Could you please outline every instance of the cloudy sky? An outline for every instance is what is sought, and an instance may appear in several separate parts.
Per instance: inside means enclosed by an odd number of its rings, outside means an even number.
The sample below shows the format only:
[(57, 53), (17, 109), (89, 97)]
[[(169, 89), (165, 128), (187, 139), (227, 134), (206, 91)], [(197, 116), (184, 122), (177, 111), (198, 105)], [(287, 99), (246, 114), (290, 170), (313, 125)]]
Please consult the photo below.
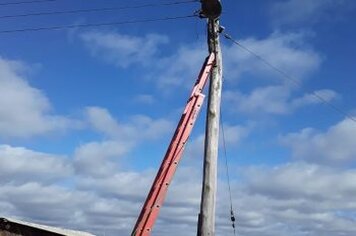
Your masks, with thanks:
[[(198, 3), (128, 10), (12, 18), (3, 16), (41, 12), (94, 8), (142, 5), (144, 1), (112, 0), (60, 0), (52, 2), (1, 6), (0, 14), (0, 215), (40, 223), (87, 231), (99, 235), (129, 235), (172, 134), (188, 95), (207, 52), (204, 20), (193, 18), (151, 23), (48, 31), (5, 33), (1, 31), (35, 27), (110, 22), (190, 15), (200, 7)], [(313, 236), (319, 235), (356, 236), (356, 122), (342, 114), (356, 115), (356, 53), (355, 2), (351, 0), (259, 0), (239, 1), (224, 1), (223, 24), (229, 34), (298, 81), (297, 86), (227, 40), (222, 39), (224, 58), (224, 85), (222, 109), (230, 168), (233, 205), (237, 214), (237, 231), (240, 236), (270, 235)], [(154, 235), (196, 235), (196, 225), (200, 199), (205, 115), (203, 113), (198, 120), (154, 231)], [(216, 232), (218, 236), (233, 235), (229, 220), (229, 203), (223, 155), (220, 155)], [(343, 112), (339, 112), (315, 98), (315, 93)], [(1, 0), (0, 4), (16, 0)], [(169, 0), (151, 1), (163, 3)]]

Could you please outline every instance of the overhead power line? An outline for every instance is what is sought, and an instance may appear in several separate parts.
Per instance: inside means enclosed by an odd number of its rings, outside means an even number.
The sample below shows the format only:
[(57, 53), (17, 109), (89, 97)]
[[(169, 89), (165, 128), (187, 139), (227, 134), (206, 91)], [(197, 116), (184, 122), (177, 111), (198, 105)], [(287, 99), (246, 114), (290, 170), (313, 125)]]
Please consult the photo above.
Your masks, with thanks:
[(165, 3), (155, 3), (139, 5), (128, 6), (110, 7), (99, 8), (79, 9), (75, 10), (55, 11), (40, 12), (30, 13), (20, 14), (10, 15), (6, 15), (0, 16), (0, 19), (12, 18), (16, 18), (34, 16), (40, 16), (55, 15), (66, 14), (87, 13), (93, 12), (110, 11), (120, 10), (135, 9), (146, 8), (150, 7), (169, 6), (173, 6), (197, 2), (197, 0), (187, 0), (185, 1), (180, 1)]
[(57, 0), (35, 0), (31, 1), (27, 1), (15, 2), (10, 2), (0, 3), (0, 6), (17, 5), (24, 4), (38, 3), (51, 2), (59, 1)]
[(80, 28), (98, 27), (109, 26), (122, 25), (126, 25), (140, 23), (146, 23), (164, 21), (183, 19), (189, 18), (196, 17), (196, 15), (186, 15), (184, 16), (166, 17), (150, 19), (132, 20), (113, 22), (96, 23), (80, 24), (69, 25), (59, 26), (48, 26), (42, 27), (26, 28), (18, 29), (4, 30), (0, 31), (0, 34), (21, 33), (22, 32), (34, 32), (50, 30), (59, 30), (63, 29)]
[[(244, 45), (243, 45), (228, 34), (223, 32), (223, 36), (245, 51), (249, 53), (255, 57), (259, 60), (264, 64), (272, 69), (281, 75), (282, 77), (283, 78), (288, 80), (298, 87), (301, 87), (301, 83), (296, 79), (291, 76), (287, 73), (271, 63), (261, 56), (255, 52)], [(329, 101), (316, 91), (314, 91), (310, 94), (320, 101), (331, 108), (335, 111), (343, 115), (349, 119), (354, 122), (356, 122), (356, 118), (346, 111), (338, 107)]]

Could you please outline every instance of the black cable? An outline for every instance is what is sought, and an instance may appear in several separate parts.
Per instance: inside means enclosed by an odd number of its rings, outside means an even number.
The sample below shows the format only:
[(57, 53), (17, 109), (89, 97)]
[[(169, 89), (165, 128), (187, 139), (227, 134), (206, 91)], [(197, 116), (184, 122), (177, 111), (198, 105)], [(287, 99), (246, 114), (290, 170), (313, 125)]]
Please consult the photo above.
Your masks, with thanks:
[(225, 164), (226, 174), (228, 186), (229, 195), (230, 205), (230, 221), (231, 219), (234, 235), (236, 236), (236, 229), (235, 222), (236, 220), (233, 208), (232, 195), (230, 179), (229, 169), (227, 153), (226, 142), (224, 126), (223, 122), (223, 118), (221, 110), (220, 111), (220, 124), (222, 132), (222, 137), (224, 153), (225, 160)]
[(129, 6), (113, 7), (98, 8), (84, 9), (73, 10), (61, 11), (39, 12), (34, 13), (30, 13), (13, 15), (6, 15), (0, 16), (0, 19), (11, 18), (27, 17), (32, 16), (56, 15), (62, 14), (66, 14), (87, 13), (91, 12), (110, 11), (120, 10), (131, 9), (137, 9), (150, 7), (169, 6), (173, 6), (177, 5), (190, 3), (197, 2), (197, 0), (187, 0), (185, 1), (179, 1), (168, 3), (156, 3), (140, 5)]
[(17, 5), (24, 4), (38, 3), (49, 2), (54, 2), (59, 0), (34, 0), (32, 1), (28, 1), (14, 2), (10, 2), (0, 3), (0, 6)]
[[(279, 73), (284, 78), (288, 80), (298, 87), (301, 87), (301, 83), (296, 79), (289, 75), (284, 71), (274, 65), (250, 49), (243, 45), (241, 43), (234, 39), (229, 34), (223, 33), (223, 36), (227, 39), (231, 41), (242, 49), (249, 53), (258, 59), (264, 64)], [(315, 91), (314, 90), (311, 94), (326, 105), (327, 105), (335, 111), (345, 116), (349, 119), (354, 122), (356, 122), (356, 118), (352, 116), (352, 115), (330, 102), (321, 95), (319, 94)]]
[(31, 28), (16, 29), (10, 30), (6, 30), (0, 31), (0, 34), (20, 33), (23, 32), (32, 32), (50, 30), (56, 30), (65, 29), (78, 28), (99, 27), (106, 26), (123, 25), (141, 23), (164, 21), (189, 18), (196, 17), (196, 15), (187, 15), (185, 16), (167, 17), (151, 19), (134, 20), (130, 20), (117, 22), (95, 23), (87, 24), (76, 24), (74, 25), (56, 26), (41, 27)]

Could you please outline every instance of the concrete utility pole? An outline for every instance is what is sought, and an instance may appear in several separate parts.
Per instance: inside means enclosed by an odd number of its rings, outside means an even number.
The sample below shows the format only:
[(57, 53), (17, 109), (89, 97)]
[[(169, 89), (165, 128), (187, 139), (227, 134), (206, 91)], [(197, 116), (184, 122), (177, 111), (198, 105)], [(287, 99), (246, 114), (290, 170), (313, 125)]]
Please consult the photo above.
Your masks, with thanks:
[(222, 86), (222, 57), (219, 38), (220, 25), (219, 22), (219, 17), (221, 13), (221, 5), (220, 0), (202, 0), (202, 10), (201, 15), (208, 18), (208, 44), (210, 53), (214, 52), (216, 56), (216, 64), (211, 74), (208, 101), (205, 142), (204, 157), (204, 163), (203, 182), (200, 211), (198, 223), (198, 236), (215, 236), (215, 215), (217, 175), (218, 144), (219, 134), (220, 109)]

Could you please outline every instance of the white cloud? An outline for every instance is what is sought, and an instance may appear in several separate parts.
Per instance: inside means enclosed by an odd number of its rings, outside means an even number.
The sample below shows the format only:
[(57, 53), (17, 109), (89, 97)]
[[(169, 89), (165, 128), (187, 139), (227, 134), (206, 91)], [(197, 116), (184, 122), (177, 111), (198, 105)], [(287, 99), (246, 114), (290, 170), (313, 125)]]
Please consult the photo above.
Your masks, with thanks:
[[(314, 72), (318, 70), (322, 61), (322, 57), (309, 46), (306, 42), (308, 34), (304, 33), (284, 33), (274, 32), (266, 38), (261, 39), (251, 38), (247, 38), (239, 40), (240, 43), (254, 51), (270, 63), (284, 71), (301, 82), (306, 79)], [(160, 67), (154, 70), (155, 76), (160, 75), (157, 80), (159, 87), (168, 88), (182, 86), (190, 88), (194, 80), (198, 74), (204, 60), (207, 55), (207, 51), (205, 47), (201, 47), (201, 45), (194, 45), (188, 46), (180, 46), (177, 51), (170, 56), (165, 58), (158, 58)], [(273, 81), (291, 86), (291, 83), (283, 80), (278, 73), (268, 67), (253, 56), (235, 45), (223, 45), (224, 62), (224, 75), (226, 80), (230, 81), (241, 81), (243, 76), (247, 75), (251, 75), (255, 78), (269, 79), (273, 78)]]
[(160, 118), (155, 120), (150, 117), (143, 115), (137, 115), (130, 117), (129, 122), (125, 123), (121, 123), (116, 121), (112, 116), (107, 109), (98, 107), (88, 107), (86, 110), (87, 119), (94, 129), (108, 136), (113, 139), (118, 140), (125, 140), (125, 142), (135, 142), (143, 140), (147, 140), (158, 139), (169, 132), (173, 132), (173, 123), (169, 120)]
[(205, 48), (202, 48), (197, 45), (191, 46), (182, 46), (178, 47), (178, 50), (171, 55), (165, 58), (160, 58), (160, 63), (158, 63), (158, 67), (153, 71), (155, 74), (151, 76), (156, 82), (160, 88), (166, 88), (171, 89), (177, 87), (192, 88), (199, 73), (205, 59), (209, 55)]
[[(331, 207), (329, 208), (339, 207), (338, 204), (343, 205), (343, 200), (350, 200), (350, 207), (356, 207), (356, 202), (352, 200), (353, 196), (356, 192), (356, 181), (355, 183), (356, 174), (356, 170), (334, 169), (313, 164), (299, 163), (292, 163), (272, 168), (252, 168), (247, 171), (249, 191), (271, 197), (275, 199), (282, 199), (286, 200), (290, 199), (303, 200), (308, 199), (314, 201), (321, 199), (329, 201), (334, 201), (334, 205), (330, 206), (325, 205), (324, 207)], [(344, 205), (347, 206), (348, 202)]]
[[(223, 94), (229, 104), (229, 109), (250, 114), (279, 114), (277, 115), (289, 114), (299, 108), (309, 105), (323, 103), (311, 93), (307, 93), (299, 97), (295, 97), (296, 91), (301, 88), (295, 88), (294, 82), (288, 81), (282, 78), (281, 75), (261, 62), (252, 55), (242, 50), (234, 45), (223, 45), (224, 55), (224, 76), (229, 85), (233, 85), (236, 80), (241, 83), (248, 82), (242, 78), (253, 79), (260, 83), (264, 84), (263, 86), (253, 88), (249, 91), (244, 93), (231, 89)], [(253, 38), (249, 38), (238, 40), (244, 45), (255, 52), (275, 66), (284, 71), (302, 85), (304, 80), (308, 79), (314, 72), (318, 70), (322, 62), (322, 58), (307, 42), (308, 34), (304, 33), (284, 33), (275, 32), (265, 38), (259, 39)], [(181, 46), (173, 55), (162, 60), (161, 67), (153, 72), (160, 75), (157, 80), (159, 87), (168, 88), (179, 86), (191, 87), (192, 82), (191, 78), (195, 77), (201, 65), (203, 59), (206, 55), (206, 50), (196, 45), (191, 46)], [(313, 92), (324, 98), (327, 102), (337, 98), (336, 92), (328, 89), (324, 89)], [(272, 81), (273, 85), (266, 85), (264, 83)]]
[[(254, 127), (253, 123), (245, 125), (235, 125), (224, 123), (225, 144), (227, 148), (233, 147), (235, 148), (240, 145), (243, 139), (247, 137), (250, 133)], [(201, 161), (204, 156), (204, 148), (205, 134), (203, 133), (191, 138), (188, 142), (186, 149), (184, 152), (184, 155), (190, 162), (191, 165), (193, 161)], [(222, 131), (221, 126), (220, 128), (219, 141), (219, 145), (221, 149), (223, 148)]]
[(121, 133), (119, 126), (117, 122), (112, 116), (107, 109), (99, 107), (87, 107), (85, 110), (85, 114), (88, 121), (91, 126), (96, 130), (105, 134), (109, 136), (115, 136)]
[(144, 65), (145, 66), (157, 63), (152, 59), (156, 58), (161, 46), (168, 43), (168, 38), (164, 36), (155, 34), (149, 34), (144, 37), (138, 37), (109, 32), (89, 31), (91, 32), (86, 32), (79, 35), (94, 56), (98, 56), (119, 67), (126, 68), (134, 64)]
[(156, 100), (153, 95), (147, 94), (141, 94), (137, 95), (134, 99), (134, 100), (137, 104), (138, 103), (146, 105), (151, 105), (155, 103), (156, 101)]
[[(159, 53), (164, 51), (162, 46), (170, 41), (166, 35), (150, 34), (141, 37), (126, 35), (114, 32), (108, 32), (93, 31), (80, 34), (80, 37), (91, 51), (94, 56), (100, 57), (114, 65), (125, 68), (133, 64), (137, 64), (143, 66), (149, 66), (151, 72), (147, 73), (145, 79), (148, 81), (153, 81), (161, 88), (170, 88), (180, 86), (191, 88), (203, 62), (205, 58), (208, 54), (205, 48), (202, 48), (197, 45), (189, 46), (177, 46), (178, 49), (170, 55), (162, 55)], [(147, 96), (144, 100), (147, 101)]]
[[(286, 34), (275, 32), (268, 37), (263, 39), (250, 38), (238, 40), (241, 44), (253, 51), (270, 63), (298, 80), (302, 80), (308, 77), (312, 73), (318, 69), (321, 63), (322, 59), (319, 55), (306, 44), (307, 34), (299, 33), (286, 33)], [(238, 78), (245, 73), (264, 78), (277, 78), (279, 79), (274, 81), (282, 81), (279, 74), (261, 62), (252, 55), (236, 46), (237, 45), (232, 45), (225, 48), (224, 52), (225, 58), (226, 79)]]
[(253, 235), (257, 235), (265, 230), (270, 235), (274, 230), (277, 235), (283, 235), (286, 230), (294, 229), (292, 235), (353, 235), (356, 229), (355, 224), (355, 219), (352, 215), (356, 208), (356, 203), (354, 199), (356, 174), (355, 170), (336, 169), (302, 163), (293, 163), (272, 168), (266, 167), (259, 167), (245, 168), (246, 188), (240, 191), (248, 191), (249, 200), (242, 200), (240, 214), (242, 209), (248, 211), (254, 211), (259, 212), (259, 223), (258, 227), (253, 228), (251, 224), (249, 228), (243, 229), (251, 232), (255, 231)]
[(26, 138), (31, 136), (44, 134), (55, 130), (58, 131), (63, 131), (67, 128), (72, 125), (72, 121), (64, 117), (51, 114), (51, 106), (49, 101), (43, 92), (29, 85), (25, 78), (24, 74), (26, 66), (22, 63), (17, 61), (11, 61), (0, 57), (0, 137), (11, 137)]
[(271, 64), (288, 74), (294, 81), (284, 78), (277, 72), (270, 68), (250, 54), (233, 45), (225, 49), (226, 65), (226, 80), (230, 81), (237, 80), (244, 82), (241, 77), (245, 76), (249, 79), (254, 78), (274, 79), (273, 85), (264, 85), (259, 87), (255, 87), (246, 92), (235, 91), (230, 89), (223, 94), (231, 110), (242, 112), (249, 114), (260, 114), (264, 113), (281, 115), (282, 114), (289, 114), (298, 108), (308, 105), (323, 103), (315, 95), (322, 97), (324, 100), (329, 102), (337, 97), (337, 93), (334, 90), (324, 89), (305, 94), (301, 97), (295, 97), (295, 93), (300, 88), (295, 86), (295, 83), (302, 85), (304, 80), (308, 79), (312, 73), (318, 70), (322, 61), (322, 57), (309, 46), (305, 42), (308, 35), (301, 33), (290, 33), (286, 34), (274, 33), (264, 39), (259, 39), (251, 38), (240, 40), (241, 44), (255, 52)]
[(172, 122), (165, 119), (157, 119), (155, 120), (147, 116), (141, 115), (131, 116), (128, 122), (122, 123), (118, 122), (110, 113), (107, 109), (99, 107), (87, 107), (85, 110), (85, 117), (90, 126), (96, 131), (101, 133), (105, 136), (105, 140), (87, 143), (82, 145), (75, 150), (74, 158), (76, 170), (78, 174), (100, 177), (111, 176), (120, 166), (118, 164), (124, 156), (131, 152), (138, 145), (144, 141), (151, 142), (161, 139), (171, 132), (173, 136), (173, 126)]
[[(241, 83), (251, 83), (248, 80), (254, 79), (259, 84), (246, 91), (242, 92), (233, 89), (233, 86), (228, 90), (223, 93), (224, 101), (228, 103), (229, 109), (233, 112), (242, 112), (251, 115), (271, 114), (276, 115), (282, 115), (289, 114), (301, 107), (313, 104), (323, 103), (314, 96), (316, 94), (328, 101), (336, 98), (337, 94), (331, 90), (325, 89), (306, 94), (301, 97), (296, 97), (297, 90), (301, 88), (295, 86), (295, 83), (302, 85), (304, 80), (308, 79), (313, 73), (319, 69), (323, 58), (309, 46), (306, 42), (308, 35), (304, 33), (284, 33), (275, 32), (265, 38), (260, 39), (252, 38), (242, 39), (238, 41), (246, 47), (255, 52), (271, 64), (283, 71), (296, 81), (289, 81), (289, 79), (281, 78), (280, 74), (257, 59), (256, 57), (234, 45), (223, 47), (224, 51), (224, 58), (225, 78), (229, 85), (233, 85), (235, 80)], [(266, 83), (271, 83), (272, 80), (273, 85), (266, 85)]]
[(66, 157), (51, 155), (43, 153), (37, 152), (20, 147), (14, 147), (7, 145), (0, 145), (0, 182), (18, 182), (16, 181), (26, 182), (30, 180), (37, 180), (41, 179), (44, 181), (51, 181), (60, 179), (67, 178), (72, 174), (72, 167), (69, 161)]
[[(132, 116), (123, 121), (114, 118), (108, 110), (100, 107), (88, 107), (85, 111), (85, 118), (90, 127), (104, 135), (104, 140), (85, 143), (76, 148), (70, 161), (62, 163), (61, 158), (54, 155), (40, 153), (21, 148), (1, 147), (12, 151), (13, 155), (0, 155), (0, 161), (8, 164), (10, 168), (0, 167), (0, 176), (4, 183), (0, 187), (0, 211), (12, 216), (38, 222), (91, 231), (99, 235), (129, 235), (157, 169), (132, 170), (125, 162), (131, 151), (140, 144), (159, 140), (164, 135), (169, 133), (173, 134), (172, 123), (165, 119), (155, 119), (142, 115)], [(232, 179), (233, 200), (237, 209), (237, 229), (239, 234), (246, 236), (264, 235), (268, 236), (283, 235), (299, 236), (318, 235), (353, 236), (356, 232), (354, 213), (356, 209), (355, 194), (356, 172), (352, 169), (340, 169), (303, 163), (294, 163), (273, 168), (269, 167), (248, 167), (238, 170), (231, 168), (232, 175), (235, 171), (244, 172), (244, 178)], [(178, 170), (167, 199), (154, 231), (155, 235), (195, 235), (201, 188), (201, 164), (186, 162)], [(291, 94), (290, 88), (277, 85), (259, 88), (263, 98), (257, 97), (255, 90), (246, 95), (240, 93), (252, 107), (254, 111), (263, 109), (274, 114), (284, 114), (291, 111), (287, 106), (292, 104), (293, 109), (314, 102), (308, 94), (296, 99)], [(349, 159), (355, 153), (353, 148), (346, 152), (342, 150), (355, 146), (352, 140), (353, 126), (344, 121), (323, 133), (314, 131), (302, 137), (298, 133), (291, 137), (307, 146), (307, 151), (326, 147), (318, 143), (331, 144), (334, 139), (348, 140), (334, 150), (346, 153)], [(203, 50), (190, 51), (188, 47), (180, 47), (178, 64), (187, 65), (187, 70), (167, 68), (167, 85), (180, 86), (187, 83), (176, 83), (177, 75), (198, 73), (197, 66), (205, 55)], [(318, 68), (318, 56), (312, 51), (295, 48), (293, 43), (284, 38), (282, 44), (283, 52), (292, 54), (292, 61), (299, 64), (299, 71), (292, 72), (304, 78)], [(217, 213), (217, 236), (232, 234), (229, 224), (229, 201), (225, 191), (227, 186), (224, 180), (220, 180)], [(248, 135), (252, 127), (227, 124), (225, 130), (226, 140), (229, 145), (235, 145)], [(260, 76), (265, 74), (265, 69), (255, 65), (246, 70), (242, 67), (235, 70), (236, 65), (228, 65), (236, 77), (246, 72)], [(119, 66), (123, 67), (142, 62), (143, 58), (133, 59), (128, 46), (129, 60), (122, 65), (120, 57), (109, 58)], [(196, 137), (191, 147), (193, 151), (202, 151), (203, 135)], [(39, 174), (39, 178), (30, 177), (21, 181), (15, 181), (22, 176), (14, 173), (34, 174)], [(318, 91), (331, 100), (336, 96), (333, 90)], [(58, 180), (72, 173), (69, 183), (58, 182), (48, 180)], [(265, 108), (260, 104), (271, 96), (274, 100)], [(249, 65), (250, 57), (234, 60), (234, 63), (243, 62)], [(117, 38), (108, 38), (108, 49), (115, 47), (111, 44)], [(167, 66), (177, 57), (165, 58)], [(316, 56), (305, 64), (299, 60), (307, 60), (309, 55)], [(32, 157), (33, 163), (28, 164), (25, 155)], [(299, 150), (295, 141), (287, 144)], [(16, 156), (17, 162), (11, 163), (11, 156)], [(276, 57), (276, 63), (283, 63)], [(308, 146), (308, 138), (313, 146)], [(239, 104), (240, 110), (245, 106)]]
[(235, 146), (239, 144), (243, 138), (247, 137), (251, 131), (253, 127), (253, 124), (249, 124), (245, 126), (236, 125), (224, 124), (224, 131), (226, 144), (229, 145)]
[(257, 88), (253, 90), (250, 94), (245, 95), (238, 92), (227, 91), (224, 94), (225, 101), (231, 103), (230, 110), (240, 111), (246, 113), (260, 113), (262, 112), (272, 114), (285, 114), (289, 112), (290, 108), (287, 103), (290, 96), (290, 91), (287, 87), (283, 86), (269, 86), (267, 87)]
[(153, 180), (154, 175), (155, 171), (150, 170), (139, 172), (132, 171), (128, 170), (120, 170), (116, 169), (116, 171), (111, 173), (111, 175), (109, 175), (98, 177), (88, 177), (80, 178), (77, 183), (78, 189), (89, 191), (96, 191), (99, 196), (112, 198), (111, 197), (120, 199), (135, 203), (142, 203), (146, 196)]
[[(319, 90), (312, 92), (314, 93), (306, 94), (302, 97), (293, 99), (291, 102), (292, 107), (296, 108), (299, 107), (311, 104), (316, 104), (320, 103), (329, 102), (339, 97), (339, 96), (335, 91), (327, 89), (321, 89), (323, 90)], [(323, 100), (323, 101), (321, 100), (322, 98)]]
[[(232, 182), (232, 193), (237, 215), (237, 230), (242, 235), (290, 235), (294, 236), (305, 235), (337, 235), (350, 236), (356, 234), (355, 217), (352, 212), (356, 210), (355, 194), (356, 172), (352, 169), (339, 169), (304, 163), (292, 163), (274, 167), (258, 167), (254, 166), (231, 170), (232, 176), (236, 170), (243, 174), (243, 178)], [(30, 179), (26, 182), (6, 182), (0, 186), (0, 211), (15, 217), (42, 223), (90, 231), (99, 235), (105, 231), (106, 235), (129, 234), (132, 228), (152, 181), (156, 170), (147, 170), (137, 171), (116, 169), (110, 176), (98, 176), (94, 177), (77, 175), (73, 177), (74, 184), (66, 187), (53, 182), (49, 185), (43, 183), (45, 177), (36, 180)], [(167, 200), (163, 208), (154, 231), (156, 235), (166, 235), (168, 231), (174, 236), (195, 234), (201, 187), (201, 163), (194, 166), (187, 166), (187, 161), (178, 171), (170, 188)], [(228, 235), (231, 231), (229, 220), (229, 202), (227, 194), (225, 181), (220, 180), (217, 207), (217, 235)], [(110, 160), (102, 159), (100, 164), (105, 166)], [(17, 171), (25, 170), (24, 166)]]
[(83, 228), (84, 226), (79, 224), (78, 220), (73, 217), (74, 216), (84, 212), (94, 203), (95, 198), (93, 194), (78, 191), (74, 191), (67, 188), (55, 185), (46, 185), (36, 182), (27, 181), (29, 182), (19, 185), (7, 184), (0, 186), (0, 198), (1, 202), (7, 202), (13, 208), (10, 213), (13, 216), (22, 218), (32, 222), (38, 222), (57, 226), (62, 225), (60, 226), (66, 225), (72, 228)]
[(80, 146), (75, 150), (74, 159), (75, 168), (77, 173), (81, 175), (97, 176), (109, 176), (113, 174), (118, 168), (118, 163), (122, 157), (130, 151), (133, 145), (129, 142), (111, 141), (103, 141), (101, 142), (93, 142), (84, 144)]
[(249, 114), (267, 114), (280, 115), (289, 114), (299, 108), (309, 105), (319, 104), (323, 103), (319, 97), (321, 97), (324, 101), (329, 102), (338, 97), (336, 91), (325, 89), (306, 94), (301, 97), (294, 97), (293, 92), (290, 87), (282, 85), (274, 86), (259, 87), (254, 89), (248, 94), (243, 94), (237, 91), (226, 91), (223, 95), (225, 100), (229, 105), (231, 111), (237, 111)]
[(135, 132), (130, 135), (137, 137), (137, 134), (140, 134), (140, 138), (143, 140), (156, 140), (162, 138), (165, 134), (169, 134), (170, 132), (173, 136), (174, 129), (174, 125), (172, 121), (162, 118), (156, 119), (152, 119), (152, 118), (145, 115), (136, 115), (131, 118), (131, 122), (133, 123), (133, 127), (135, 127)]
[[(176, 50), (167, 55), (160, 55), (157, 51), (164, 51), (160, 44), (168, 42), (168, 38), (163, 35), (148, 35), (140, 37), (126, 35), (118, 33), (106, 33), (93, 31), (80, 35), (88, 47), (98, 55), (103, 55), (109, 62), (122, 67), (126, 67), (134, 63), (144, 66), (150, 63), (150, 71), (145, 78), (148, 81), (154, 81), (159, 88), (170, 89), (176, 87), (182, 87), (191, 88), (208, 53), (206, 47), (197, 44), (177, 46)], [(320, 56), (308, 46), (305, 42), (308, 35), (304, 33), (292, 33), (284, 34), (276, 32), (264, 39), (248, 38), (239, 40), (242, 44), (255, 51), (271, 63), (285, 71), (292, 76), (302, 80), (306, 78), (318, 68), (322, 60)], [(224, 57), (225, 75), (228, 80), (237, 80), (244, 74), (251, 74), (258, 77), (278, 78), (278, 74), (260, 62), (254, 57), (234, 45), (223, 46), (224, 52)], [(147, 48), (152, 48), (152, 52), (141, 55), (137, 55), (141, 50), (145, 52)], [(126, 46), (126, 41), (136, 47)], [(124, 43), (120, 44), (123, 39)]]
[(313, 1), (303, 0), (287, 0), (289, 1), (279, 2), (274, 4), (272, 8), (272, 14), (277, 15), (277, 20), (286, 23), (293, 23), (301, 21), (311, 20), (315, 20), (320, 17), (321, 14), (324, 10), (333, 5), (333, 3), (341, 1), (325, 0), (317, 0)]
[(356, 123), (348, 119), (346, 119), (331, 127), (326, 132), (321, 132), (311, 128), (306, 128), (296, 133), (293, 133), (280, 137), (283, 144), (292, 149), (294, 158), (313, 162), (334, 164), (337, 163), (347, 163), (356, 161), (356, 139), (354, 138), (356, 131)]
[(337, 0), (315, 0), (311, 1), (307, 0), (289, 0), (287, 1), (281, 1), (273, 4), (271, 10), (271, 15), (275, 24), (282, 25), (287, 24), (306, 23), (313, 24), (317, 22), (326, 17), (331, 17), (336, 18), (331, 13), (338, 9), (340, 7), (344, 7), (349, 8), (355, 6), (353, 1)]

